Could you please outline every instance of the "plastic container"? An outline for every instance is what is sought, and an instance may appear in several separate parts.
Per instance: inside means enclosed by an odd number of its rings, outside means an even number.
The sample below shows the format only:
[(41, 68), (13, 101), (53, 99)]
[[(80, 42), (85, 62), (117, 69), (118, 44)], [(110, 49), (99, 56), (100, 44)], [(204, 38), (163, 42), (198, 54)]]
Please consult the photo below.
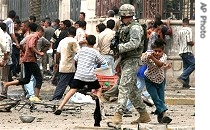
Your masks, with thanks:
[(96, 75), (100, 75), (109, 76), (113, 76), (114, 75), (111, 68), (109, 67), (105, 68), (96, 68), (94, 71)]
[(100, 75), (96, 75), (100, 85), (101, 85), (102, 89), (104, 90), (108, 90), (112, 87), (117, 83), (118, 77), (117, 75), (110, 76)]

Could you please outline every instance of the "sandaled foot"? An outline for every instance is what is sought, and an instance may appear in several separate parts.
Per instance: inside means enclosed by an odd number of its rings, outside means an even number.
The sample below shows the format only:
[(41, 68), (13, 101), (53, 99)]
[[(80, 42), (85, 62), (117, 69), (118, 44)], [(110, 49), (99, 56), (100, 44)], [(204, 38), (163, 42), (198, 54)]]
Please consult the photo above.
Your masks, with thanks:
[(60, 115), (62, 111), (61, 109), (57, 109), (54, 113), (56, 115)]
[(164, 123), (169, 124), (172, 120), (170, 117), (166, 116), (162, 118), (162, 123)]
[(0, 82), (1, 90), (2, 88), (1, 93), (2, 98), (3, 97), (7, 97), (7, 89), (4, 85), (3, 82)]
[(164, 115), (160, 114), (158, 116), (157, 114), (157, 119), (159, 123), (162, 123), (163, 116)]

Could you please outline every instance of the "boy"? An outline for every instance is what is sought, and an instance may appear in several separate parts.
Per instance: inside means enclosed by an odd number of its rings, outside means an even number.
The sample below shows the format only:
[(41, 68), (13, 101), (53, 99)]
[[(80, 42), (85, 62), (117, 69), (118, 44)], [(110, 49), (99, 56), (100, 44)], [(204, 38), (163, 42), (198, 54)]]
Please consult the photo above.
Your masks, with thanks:
[(147, 64), (147, 68), (144, 73), (145, 75), (145, 80), (146, 88), (150, 95), (156, 107), (156, 111), (158, 115), (158, 117), (157, 118), (159, 123), (165, 123), (169, 124), (172, 120), (170, 117), (166, 116), (166, 111), (168, 110), (165, 104), (164, 98), (165, 94), (164, 92), (165, 86), (165, 69), (170, 68), (170, 64), (167, 63), (167, 56), (164, 52), (164, 47), (165, 42), (162, 39), (158, 38), (159, 39), (155, 40), (154, 44), (151, 44), (151, 48), (153, 51), (154, 52), (146, 53), (141, 58), (143, 64)]
[(88, 88), (91, 89), (96, 89), (96, 94), (99, 98), (101, 95), (102, 89), (100, 85), (98, 79), (97, 81), (96, 75), (94, 72), (94, 68), (95, 64), (105, 64), (106, 62), (105, 58), (100, 54), (98, 50), (94, 49), (93, 47), (96, 42), (96, 37), (93, 35), (89, 35), (87, 38), (88, 45), (86, 46), (88, 47), (82, 47), (78, 53), (76, 54), (74, 58), (77, 63), (77, 70), (76, 70), (73, 82), (72, 82), (70, 91), (67, 93), (62, 102), (54, 113), (56, 115), (60, 115), (62, 111), (62, 109), (67, 102), (75, 93), (78, 89), (82, 89), (85, 85), (88, 85)]
[[(26, 98), (30, 98), (28, 99), (33, 102), (34, 101), (38, 102), (41, 101), (40, 98), (35, 96), (35, 92), (34, 90), (36, 85), (36, 81), (34, 76), (32, 74), (31, 79), (29, 83), (24, 85), (24, 88), (26, 92), (25, 95), (26, 93)], [(36, 23), (29, 23), (28, 26), (28, 32), (25, 33), (29, 35), (24, 36), (26, 37), (20, 42), (20, 45), (24, 46), (26, 41), (27, 41), (28, 37), (31, 37), (29, 36), (35, 33), (38, 26)], [(38, 40), (37, 45), (37, 49), (42, 51), (44, 50), (48, 50), (49, 46), (50, 46), (50, 42), (45, 38), (43, 36)], [(25, 76), (24, 67), (23, 63), (22, 66), (22, 76)], [(40, 65), (40, 61), (41, 57), (36, 57), (38, 58), (37, 61), (38, 65)], [(24, 57), (21, 57), (21, 61), (23, 58)]]
[(44, 56), (44, 52), (38, 51), (36, 45), (37, 47), (37, 43), (40, 38), (41, 37), (42, 37), (44, 33), (44, 29), (40, 26), (38, 26), (35, 33), (29, 36), (27, 40), (26, 39), (26, 43), (22, 49), (24, 50), (24, 55), (22, 60), (23, 60), (24, 67), (25, 73), (25, 77), (20, 79), (9, 82), (1, 82), (2, 87), (4, 91), (11, 85), (22, 85), (26, 84), (30, 82), (31, 76), (32, 75), (35, 77), (36, 81), (36, 90), (35, 94), (36, 98), (38, 98), (40, 93), (40, 91), (42, 84), (42, 77), (40, 69), (37, 63), (37, 59), (36, 55)]

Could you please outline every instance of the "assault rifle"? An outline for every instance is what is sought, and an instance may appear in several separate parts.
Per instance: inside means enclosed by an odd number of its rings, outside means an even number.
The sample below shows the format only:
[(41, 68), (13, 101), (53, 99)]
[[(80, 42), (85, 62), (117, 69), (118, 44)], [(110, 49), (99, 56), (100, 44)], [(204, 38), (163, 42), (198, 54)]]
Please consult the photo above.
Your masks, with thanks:
[(110, 45), (110, 49), (113, 50), (114, 55), (118, 54), (119, 50), (118, 46), (119, 44), (119, 39), (120, 41), (119, 36), (119, 32), (116, 32), (116, 33), (112, 40), (111, 41)]

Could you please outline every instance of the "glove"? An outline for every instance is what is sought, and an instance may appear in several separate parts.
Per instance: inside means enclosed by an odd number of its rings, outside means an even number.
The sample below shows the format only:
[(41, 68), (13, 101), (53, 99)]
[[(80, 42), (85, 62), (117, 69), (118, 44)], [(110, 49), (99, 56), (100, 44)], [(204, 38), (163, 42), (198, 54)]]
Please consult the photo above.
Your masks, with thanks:
[(114, 38), (111, 40), (110, 49), (113, 50), (115, 52), (119, 52), (119, 43), (118, 39)]

